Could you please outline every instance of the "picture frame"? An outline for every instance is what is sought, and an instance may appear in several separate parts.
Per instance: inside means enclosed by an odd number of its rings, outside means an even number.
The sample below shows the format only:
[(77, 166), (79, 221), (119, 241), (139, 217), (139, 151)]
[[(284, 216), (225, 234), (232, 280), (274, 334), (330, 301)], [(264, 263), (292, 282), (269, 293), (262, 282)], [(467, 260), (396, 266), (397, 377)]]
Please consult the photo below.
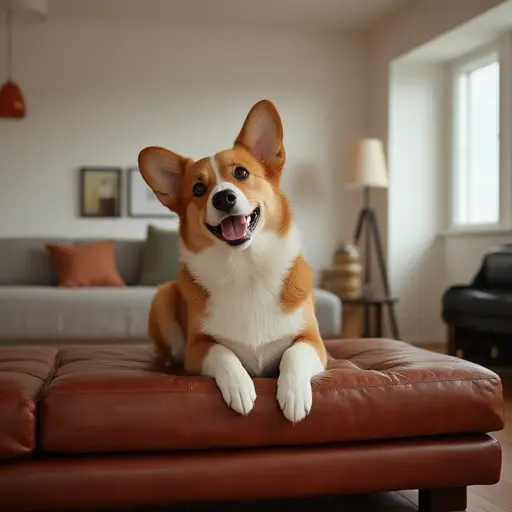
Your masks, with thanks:
[(79, 188), (80, 202), (80, 217), (91, 218), (117, 218), (121, 216), (122, 196), (122, 169), (117, 167), (82, 167), (80, 170), (80, 184)]
[(158, 199), (153, 191), (145, 181), (142, 176), (138, 167), (132, 167), (127, 169), (127, 174), (128, 216), (136, 218), (165, 218), (172, 219), (177, 217), (175, 213), (167, 209)]

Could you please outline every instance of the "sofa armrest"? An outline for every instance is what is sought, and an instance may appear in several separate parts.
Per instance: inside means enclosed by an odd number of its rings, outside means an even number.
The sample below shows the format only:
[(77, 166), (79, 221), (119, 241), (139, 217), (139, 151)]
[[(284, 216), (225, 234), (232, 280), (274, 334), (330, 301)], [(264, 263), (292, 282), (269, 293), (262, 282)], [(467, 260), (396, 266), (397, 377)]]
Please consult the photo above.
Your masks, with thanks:
[(341, 335), (341, 318), (342, 306), (341, 299), (333, 293), (319, 288), (315, 288), (314, 293), (316, 314), (322, 339), (330, 339), (339, 338)]

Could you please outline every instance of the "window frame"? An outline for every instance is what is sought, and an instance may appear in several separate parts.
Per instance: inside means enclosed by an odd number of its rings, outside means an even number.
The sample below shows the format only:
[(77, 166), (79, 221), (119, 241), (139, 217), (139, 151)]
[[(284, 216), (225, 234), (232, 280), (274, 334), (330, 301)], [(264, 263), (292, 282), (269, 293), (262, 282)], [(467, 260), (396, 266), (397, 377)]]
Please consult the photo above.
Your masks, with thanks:
[[(512, 227), (511, 189), (512, 185), (511, 171), (512, 153), (512, 55), (511, 34), (506, 34), (498, 39), (467, 53), (451, 62), (448, 66), (449, 94), (448, 108), (450, 129), (448, 130), (449, 150), (449, 175), (447, 223), (447, 234), (484, 233), (503, 231), (510, 231)], [(475, 70), (497, 60), (499, 64), (499, 163), (499, 214), (497, 223), (475, 224), (456, 224), (455, 219), (455, 213), (458, 201), (457, 194), (458, 166), (458, 123), (459, 113), (458, 106), (460, 99), (458, 85), (458, 79), (461, 75)]]

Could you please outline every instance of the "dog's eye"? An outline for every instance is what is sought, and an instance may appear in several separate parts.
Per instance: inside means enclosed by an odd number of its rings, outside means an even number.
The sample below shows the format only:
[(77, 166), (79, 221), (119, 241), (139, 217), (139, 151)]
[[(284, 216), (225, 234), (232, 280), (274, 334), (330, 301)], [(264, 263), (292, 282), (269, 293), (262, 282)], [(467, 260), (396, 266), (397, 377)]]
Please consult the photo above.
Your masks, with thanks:
[(207, 188), (205, 184), (201, 183), (196, 183), (193, 187), (193, 193), (195, 197), (200, 197), (205, 193)]
[(233, 172), (234, 177), (238, 180), (242, 181), (248, 178), (249, 174), (248, 170), (243, 167), (236, 167)]

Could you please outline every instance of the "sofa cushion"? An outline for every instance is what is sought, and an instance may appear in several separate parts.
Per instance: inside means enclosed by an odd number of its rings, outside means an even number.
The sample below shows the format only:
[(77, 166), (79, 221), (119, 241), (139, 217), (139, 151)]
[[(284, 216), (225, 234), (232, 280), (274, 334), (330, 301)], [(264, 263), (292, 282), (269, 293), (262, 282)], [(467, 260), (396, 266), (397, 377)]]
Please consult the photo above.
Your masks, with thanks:
[(36, 429), (36, 401), (47, 380), (52, 376), (57, 350), (49, 347), (0, 347), (0, 459), (5, 458), (19, 457), (33, 451), (35, 447)]
[[(0, 339), (19, 340), (69, 341), (92, 340), (140, 340), (147, 338), (147, 322), (150, 306), (156, 287), (135, 286), (104, 288), (60, 288), (48, 286), (0, 286)], [(335, 295), (315, 289), (316, 309), (322, 336), (326, 338), (339, 335), (340, 312), (341, 308), (339, 300)]]
[(147, 319), (152, 298), (156, 290), (155, 287), (70, 288), (15, 286), (0, 286), (0, 339), (43, 340), (55, 341), (108, 339), (113, 340), (145, 339), (147, 334)]
[[(122, 278), (127, 285), (134, 285), (138, 283), (140, 276), (142, 265), (142, 254), (144, 246), (144, 240), (134, 239), (120, 239), (113, 239), (116, 265), (119, 272)], [(103, 241), (102, 239), (94, 238), (81, 238), (74, 241), (75, 245), (81, 245)]]
[[(37, 238), (4, 238), (0, 240), (0, 286), (19, 285), (52, 285), (56, 283), (56, 276), (52, 266), (50, 257), (45, 247), (47, 239)], [(61, 243), (65, 240), (57, 239), (52, 239), (52, 243)]]
[(140, 240), (124, 240), (118, 239), (114, 241), (114, 248), (117, 267), (124, 281), (129, 285), (134, 285), (138, 283), (142, 267), (142, 253), (144, 245), (144, 241)]
[(165, 373), (156, 365), (150, 345), (136, 346), (70, 347), (60, 351), (57, 375), (45, 392), (42, 403), (41, 443), (50, 452), (76, 453), (168, 450), (295, 445), (404, 438), (435, 435), (490, 432), (504, 427), (500, 378), (491, 371), (463, 360), (422, 350), (401, 342), (386, 340), (359, 339), (326, 342), (331, 357), (327, 371), (313, 380), (313, 409), (303, 422), (293, 425), (285, 419), (276, 402), (276, 378), (255, 379), (257, 398), (254, 408), (246, 418), (228, 408), (212, 378)]
[(336, 339), (341, 336), (342, 310), (342, 302), (338, 296), (331, 292), (320, 288), (314, 288), (313, 293), (314, 297), (315, 311), (316, 316), (320, 330), (320, 333), (323, 339)]
[(107, 240), (86, 244), (60, 244), (48, 243), (46, 246), (50, 253), (52, 262), (56, 272), (59, 287), (100, 287), (125, 286), (125, 283), (119, 273), (115, 258), (113, 241)]
[(142, 269), (139, 284), (145, 286), (156, 286), (176, 279), (178, 275), (180, 264), (179, 255), (178, 232), (159, 228), (152, 225), (148, 225), (147, 230), (147, 238), (144, 246), (143, 253)]

